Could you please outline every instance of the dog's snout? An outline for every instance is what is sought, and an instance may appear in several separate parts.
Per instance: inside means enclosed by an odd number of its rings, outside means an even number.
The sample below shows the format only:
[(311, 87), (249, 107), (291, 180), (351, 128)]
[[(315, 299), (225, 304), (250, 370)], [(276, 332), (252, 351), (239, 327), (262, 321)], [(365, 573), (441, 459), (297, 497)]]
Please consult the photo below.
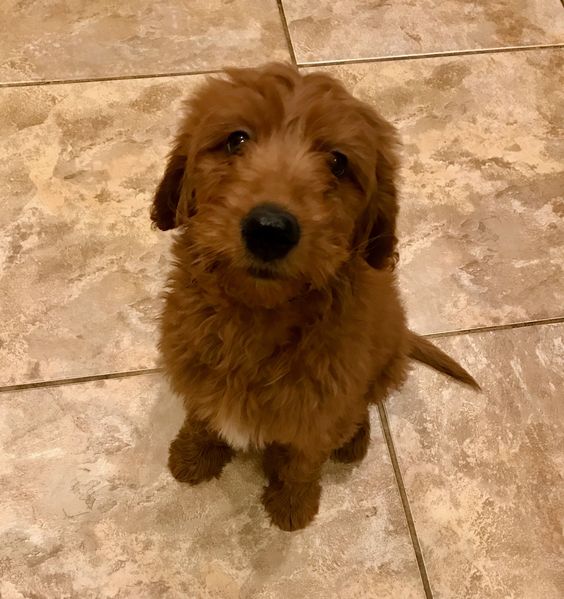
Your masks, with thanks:
[(255, 256), (264, 261), (270, 261), (283, 258), (298, 243), (300, 236), (300, 228), (297, 220), (293, 215), (282, 208), (273, 204), (262, 204), (252, 209), (243, 220), (241, 229), (244, 242), (248, 250)]

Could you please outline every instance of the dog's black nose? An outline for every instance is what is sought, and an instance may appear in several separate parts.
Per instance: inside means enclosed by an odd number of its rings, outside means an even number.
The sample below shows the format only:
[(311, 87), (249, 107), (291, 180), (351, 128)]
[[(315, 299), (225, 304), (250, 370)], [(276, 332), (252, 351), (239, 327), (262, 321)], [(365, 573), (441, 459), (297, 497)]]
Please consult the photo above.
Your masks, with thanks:
[(282, 258), (298, 243), (300, 236), (300, 228), (297, 220), (292, 214), (273, 204), (264, 204), (254, 207), (243, 220), (241, 229), (244, 242), (249, 251), (255, 256), (266, 262)]

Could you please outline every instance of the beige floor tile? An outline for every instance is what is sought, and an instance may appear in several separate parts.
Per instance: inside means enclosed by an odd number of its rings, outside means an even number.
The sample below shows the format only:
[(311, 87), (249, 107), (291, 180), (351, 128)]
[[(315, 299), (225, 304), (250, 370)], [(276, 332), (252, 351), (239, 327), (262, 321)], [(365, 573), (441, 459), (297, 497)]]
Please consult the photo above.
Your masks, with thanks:
[(389, 402), (391, 428), (435, 598), (518, 599), (558, 599), (564, 596), (564, 539), (562, 529), (564, 498), (564, 324), (522, 328), (448, 338), (440, 341), (441, 346), (465, 363), (483, 386), (484, 392), (480, 395), (457, 386), (421, 367), (403, 391)]
[[(164, 273), (168, 236), (150, 231), (147, 210), (177, 118), (180, 99), (189, 93), (199, 76), (151, 80), (95, 83), (0, 90), (0, 130), (3, 148), (0, 159), (4, 209), (0, 212), (2, 273), (0, 285), (3, 309), (0, 362), (3, 384), (151, 367), (155, 361), (155, 319)], [(330, 68), (360, 96), (380, 108), (399, 128), (405, 143), (405, 179), (402, 185), (401, 252), (400, 278), (412, 326), (423, 332), (428, 332), (560, 316), (563, 299), (562, 265), (564, 261), (561, 222), (564, 152), (561, 139), (562, 100), (555, 74), (562, 71), (562, 51), (549, 50), (508, 55), (463, 57)]]
[(180, 101), (200, 78), (193, 77), (0, 89), (0, 230), (0, 295), (2, 306), (0, 369), (2, 384), (95, 374), (154, 366), (155, 358), (155, 319), (167, 265), (167, 235), (151, 231), (149, 217), (151, 195), (164, 168), (164, 159), (178, 119)]
[(270, 526), (259, 503), (263, 480), (254, 457), (238, 457), (216, 481), (194, 488), (176, 483), (165, 468), (167, 446), (181, 423), (182, 411), (155, 374), (125, 379), (4, 393), (0, 405), (0, 489), (0, 593), (2, 597), (126, 597), (163, 599), (172, 598), (264, 599), (423, 597), (422, 588), (385, 444), (375, 415), (372, 447), (366, 461), (357, 468), (327, 465), (320, 515), (308, 529), (290, 535)]
[(356, 94), (376, 107), (398, 127), (404, 143), (404, 179), (401, 185), (400, 252), (400, 278), (412, 326), (423, 333), (564, 316), (564, 233), (562, 222), (564, 203), (564, 142), (562, 137), (564, 108), (564, 48), (524, 52), (331, 67), (326, 70), (342, 78)]
[[(163, 166), (163, 159), (177, 120), (179, 103), (200, 77), (60, 85), (0, 90), (0, 175), (2, 194), (0, 254), (3, 264), (0, 286), (3, 308), (0, 363), (3, 384), (151, 367), (155, 364), (155, 318), (166, 267), (167, 236), (150, 231), (147, 215), (150, 197)], [(562, 70), (562, 51), (549, 50), (490, 56), (462, 57), (329, 68), (359, 95), (381, 109), (399, 127), (405, 142), (405, 180), (402, 186), (401, 253), (400, 277), (412, 325), (422, 333), (559, 316), (563, 302), (562, 264), (564, 237), (561, 226), (564, 151), (560, 137), (562, 96), (554, 74)]]
[(268, 0), (139, 0), (132, 2), (65, 0), (42, 0), (31, 2), (20, 0), (4, 0), (0, 13), (0, 82), (93, 78), (216, 69), (228, 65), (252, 65), (267, 59), (288, 59), (288, 52), (276, 2)]
[(390, 1), (342, 0), (283, 0), (288, 25), (298, 62), (309, 62), (350, 59), (359, 59), (453, 51), (560, 43), (564, 42), (564, 11), (560, 0), (447, 0), (439, 2), (435, 0), (398, 0)]

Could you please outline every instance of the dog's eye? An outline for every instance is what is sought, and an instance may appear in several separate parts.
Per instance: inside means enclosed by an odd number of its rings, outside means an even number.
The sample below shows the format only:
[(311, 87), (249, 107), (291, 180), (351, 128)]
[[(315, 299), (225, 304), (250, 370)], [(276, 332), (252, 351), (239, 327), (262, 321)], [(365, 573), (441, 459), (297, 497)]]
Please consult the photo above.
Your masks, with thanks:
[(249, 135), (244, 131), (236, 131), (231, 133), (228, 137), (226, 141), (225, 149), (229, 154), (233, 154), (238, 152), (243, 144), (249, 140)]
[(344, 176), (347, 171), (348, 161), (347, 157), (343, 154), (337, 151), (333, 151), (330, 158), (329, 162), (329, 166), (331, 171), (335, 176), (339, 178)]

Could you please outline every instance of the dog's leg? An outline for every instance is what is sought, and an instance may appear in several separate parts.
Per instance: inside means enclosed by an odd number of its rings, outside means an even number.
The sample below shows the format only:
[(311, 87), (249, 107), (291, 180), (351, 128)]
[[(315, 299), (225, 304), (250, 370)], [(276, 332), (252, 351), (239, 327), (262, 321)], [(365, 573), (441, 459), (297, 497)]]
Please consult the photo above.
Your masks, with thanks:
[(176, 438), (170, 445), (168, 465), (173, 476), (180, 482), (186, 482), (193, 485), (219, 477), (225, 465), (232, 459), (234, 452), (217, 434), (209, 429), (203, 422), (190, 420), (187, 418), (184, 423)]
[(321, 491), (320, 478), (321, 467), (328, 457), (326, 454), (307, 455), (289, 446), (283, 446), (274, 444), (267, 447), (264, 454), (264, 469), (270, 483), (265, 488), (262, 498), (263, 504), (273, 523), (283, 530), (290, 531), (301, 529), (307, 526), (313, 519), (318, 511)]
[(367, 452), (370, 440), (370, 423), (368, 413), (351, 439), (341, 447), (332, 452), (331, 457), (336, 461), (344, 463), (351, 463), (361, 461), (365, 456)]
[(281, 482), (278, 476), (278, 473), (288, 462), (290, 458), (290, 451), (288, 446), (286, 446), (274, 443), (267, 446), (263, 453), (262, 459), (263, 469), (269, 483)]

